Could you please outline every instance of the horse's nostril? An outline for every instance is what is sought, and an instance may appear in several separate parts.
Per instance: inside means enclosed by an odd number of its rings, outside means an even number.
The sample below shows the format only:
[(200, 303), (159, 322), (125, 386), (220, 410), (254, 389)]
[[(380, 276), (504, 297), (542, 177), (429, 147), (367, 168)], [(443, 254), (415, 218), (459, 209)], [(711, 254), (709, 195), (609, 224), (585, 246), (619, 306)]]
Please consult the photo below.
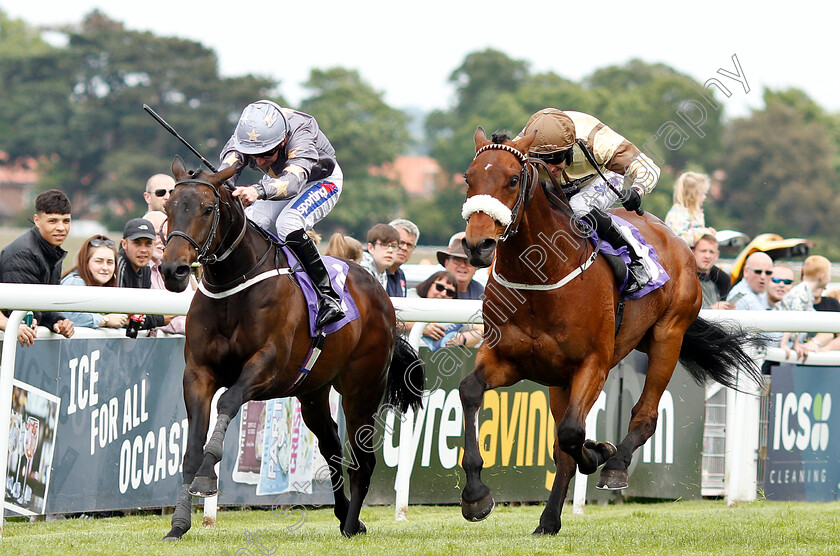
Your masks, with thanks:
[(491, 238), (486, 238), (478, 244), (477, 248), (480, 252), (484, 252), (491, 251), (495, 248), (497, 241)]
[(188, 275), (190, 271), (190, 267), (187, 265), (180, 265), (175, 269), (174, 276), (179, 280), (184, 278)]

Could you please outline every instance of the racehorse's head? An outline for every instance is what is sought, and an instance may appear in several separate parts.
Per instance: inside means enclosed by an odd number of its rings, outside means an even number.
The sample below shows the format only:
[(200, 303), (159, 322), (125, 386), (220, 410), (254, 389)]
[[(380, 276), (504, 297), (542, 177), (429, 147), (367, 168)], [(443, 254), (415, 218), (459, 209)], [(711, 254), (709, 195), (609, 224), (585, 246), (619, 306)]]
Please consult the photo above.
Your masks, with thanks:
[(529, 168), (527, 162), (528, 149), (534, 140), (535, 133), (512, 142), (506, 135), (494, 135), (492, 141), (487, 139), (483, 128), (479, 127), (475, 133), (476, 155), (465, 175), (468, 187), (466, 200), (462, 209), (462, 215), (467, 221), (466, 234), (463, 245), (472, 265), (478, 267), (488, 267), (492, 262), (497, 242), (512, 233), (521, 218), (529, 188)]
[(236, 167), (230, 167), (214, 174), (187, 170), (182, 159), (176, 155), (171, 168), (172, 172), (177, 184), (165, 206), (169, 233), (166, 239), (166, 246), (161, 266), (161, 272), (168, 290), (180, 292), (184, 290), (188, 284), (191, 266), (196, 260), (202, 262), (216, 250), (221, 239), (217, 233), (219, 225), (221, 194), (228, 196), (228, 192), (221, 193), (220, 185), (234, 174)]

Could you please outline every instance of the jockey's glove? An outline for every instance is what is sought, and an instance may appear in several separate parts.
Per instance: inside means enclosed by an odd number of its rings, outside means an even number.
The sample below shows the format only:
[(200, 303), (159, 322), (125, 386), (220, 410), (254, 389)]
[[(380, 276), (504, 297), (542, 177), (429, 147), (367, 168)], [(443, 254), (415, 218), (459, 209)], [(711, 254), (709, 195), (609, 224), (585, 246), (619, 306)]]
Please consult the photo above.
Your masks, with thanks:
[(642, 214), (641, 209), (641, 195), (635, 187), (631, 187), (627, 192), (621, 202), (624, 209), (630, 212), (636, 211), (637, 213)]

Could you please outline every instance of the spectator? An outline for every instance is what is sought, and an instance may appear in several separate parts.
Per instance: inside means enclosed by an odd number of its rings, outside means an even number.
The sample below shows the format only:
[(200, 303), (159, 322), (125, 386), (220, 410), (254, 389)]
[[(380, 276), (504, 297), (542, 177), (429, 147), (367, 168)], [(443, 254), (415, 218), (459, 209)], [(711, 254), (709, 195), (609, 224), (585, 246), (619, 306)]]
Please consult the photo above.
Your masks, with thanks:
[(144, 199), (146, 200), (149, 212), (154, 211), (160, 211), (165, 213), (164, 205), (169, 198), (175, 186), (175, 180), (170, 176), (166, 174), (156, 174), (147, 179), (144, 195)]
[(399, 232), (389, 225), (380, 223), (373, 226), (367, 233), (367, 251), (363, 255), (361, 266), (367, 270), (379, 281), (383, 288), (387, 289), (387, 280), (386, 269), (392, 265), (399, 247)]
[[(116, 243), (104, 235), (94, 235), (85, 242), (77, 254), (75, 266), (65, 273), (61, 280), (61, 285), (104, 287), (116, 287)], [(77, 326), (97, 329), (101, 327), (120, 328), (128, 322), (128, 315), (115, 313), (109, 314), (82, 312), (66, 312), (66, 316)]]
[[(164, 240), (166, 233), (165, 227), (167, 217), (165, 213), (158, 211), (152, 211), (144, 214), (143, 219), (147, 220), (153, 225), (155, 234), (154, 245), (151, 258), (149, 265), (151, 269), (151, 289), (166, 290), (165, 282), (160, 270), (160, 265), (164, 251)], [(163, 315), (165, 326), (158, 329), (160, 331), (172, 334), (185, 334), (185, 325), (186, 317), (182, 315)], [(191, 275), (190, 281), (193, 291), (197, 287)]]
[[(840, 290), (836, 290), (824, 291), (820, 296), (815, 294), (814, 307), (816, 311), (840, 312), (840, 299), (837, 298), (840, 294)], [(831, 333), (822, 333), (818, 334), (810, 333), (808, 335), (809, 339), (817, 337), (815, 341), (819, 342), (818, 351), (827, 351), (840, 350), (840, 335)]]
[(731, 278), (727, 273), (715, 265), (719, 257), (719, 251), (718, 242), (713, 235), (706, 234), (698, 239), (693, 249), (699, 279), (701, 283), (703, 298), (702, 308), (721, 309), (734, 309), (734, 306), (725, 300), (731, 285)]
[(713, 235), (717, 234), (713, 228), (706, 227), (704, 214), (702, 206), (710, 187), (710, 181), (707, 175), (693, 172), (684, 172), (678, 178), (674, 186), (673, 204), (666, 215), (665, 220), (666, 225), (679, 237), (692, 246), (696, 243), (699, 238), (705, 235)]
[(465, 232), (460, 232), (453, 235), (450, 239), (448, 247), (445, 251), (437, 251), (437, 259), (439, 263), (456, 276), (458, 283), (458, 298), (463, 299), (480, 300), (484, 291), (484, 287), (473, 278), (477, 268), (469, 264), (468, 258), (463, 249), (462, 241), (465, 236)]
[[(821, 256), (810, 256), (804, 260), (801, 272), (802, 278), (800, 283), (792, 287), (782, 299), (776, 303), (774, 310), (814, 311), (815, 296), (821, 296), (831, 277), (831, 266), (829, 260)], [(814, 351), (826, 346), (833, 337), (831, 333), (820, 333), (803, 344), (799, 340), (799, 335), (794, 336), (794, 348), (799, 358), (805, 360), (809, 352)], [(788, 344), (791, 334), (786, 332), (781, 339), (780, 345), (785, 351), (787, 357), (790, 351)]]
[[(126, 223), (118, 255), (117, 272), (117, 282), (119, 287), (150, 289), (152, 269), (149, 265), (154, 248), (155, 234), (153, 224), (144, 218), (136, 218), (130, 220)], [(164, 317), (160, 315), (146, 315), (141, 328), (147, 330), (164, 325)]]
[[(33, 320), (33, 324), (31, 326), (21, 323), (18, 330), (18, 341), (22, 347), (30, 346), (33, 344), (37, 336), (36, 330), (37, 328), (37, 322)], [(8, 317), (0, 311), (0, 331), (5, 331), (7, 327)]]
[(336, 232), (331, 237), (324, 255), (344, 258), (359, 263), (362, 261), (364, 249), (361, 243), (353, 237), (344, 235), (340, 233)]
[[(35, 203), (34, 227), (5, 247), (0, 255), (0, 282), (24, 284), (36, 284), (59, 285), (62, 263), (67, 253), (61, 246), (64, 242), (69, 232), (71, 220), (71, 203), (62, 191), (51, 189), (37, 196)], [(73, 322), (65, 317), (61, 312), (34, 312), (36, 322), (68, 338), (74, 334)]]
[(395, 228), (398, 232), (400, 236), (399, 243), (399, 249), (395, 255), (395, 259), (393, 263), (387, 270), (387, 275), (388, 283), (387, 292), (390, 297), (406, 297), (407, 293), (407, 285), (405, 273), (399, 268), (408, 261), (416, 246), (420, 235), (419, 228), (412, 222), (406, 219), (395, 219), (388, 224)]
[(727, 296), (727, 301), (734, 304), (737, 310), (766, 310), (770, 309), (766, 290), (772, 274), (773, 261), (766, 253), (758, 251), (753, 253), (746, 259), (744, 271), (744, 278), (731, 289)]
[[(425, 346), (434, 351), (446, 346), (459, 346), (474, 347), (480, 343), (483, 333), (483, 326), (476, 324), (444, 323), (428, 323), (423, 331), (422, 340)], [(453, 272), (443, 270), (435, 273), (415, 287), (419, 297), (433, 299), (455, 299), (457, 294), (457, 279)]]
[(776, 263), (773, 268), (773, 272), (768, 285), (767, 290), (768, 303), (771, 309), (775, 308), (776, 303), (780, 301), (788, 292), (792, 287), (794, 280), (794, 271), (788, 264), (782, 263)]

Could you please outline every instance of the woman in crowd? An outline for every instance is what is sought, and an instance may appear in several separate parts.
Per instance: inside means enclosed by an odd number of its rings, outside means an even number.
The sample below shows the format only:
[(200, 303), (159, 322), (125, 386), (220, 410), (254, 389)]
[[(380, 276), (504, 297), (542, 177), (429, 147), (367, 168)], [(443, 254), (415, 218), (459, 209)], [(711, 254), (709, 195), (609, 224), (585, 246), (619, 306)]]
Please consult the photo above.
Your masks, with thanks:
[[(437, 350), (445, 346), (458, 346), (475, 347), (482, 341), (483, 326), (476, 324), (444, 323), (430, 323), (424, 328), (422, 340), (424, 345), (433, 351)], [(443, 270), (435, 273), (415, 287), (419, 297), (433, 299), (457, 299), (457, 279), (453, 272)]]
[(710, 181), (707, 175), (694, 172), (685, 172), (678, 177), (674, 186), (673, 205), (666, 215), (665, 220), (666, 225), (679, 237), (693, 247), (699, 238), (707, 234), (715, 236), (716, 232), (714, 228), (706, 227), (704, 212), (702, 206), (710, 187)]
[(339, 257), (351, 260), (358, 263), (362, 260), (364, 250), (361, 242), (350, 236), (335, 232), (331, 237), (324, 255)]
[[(94, 235), (85, 242), (79, 251), (76, 258), (76, 265), (65, 273), (61, 281), (61, 285), (108, 287), (116, 287), (116, 243), (104, 235)], [(113, 328), (120, 328), (126, 324), (128, 316), (124, 314), (111, 314), (63, 312), (77, 326), (92, 328), (108, 327)]]

